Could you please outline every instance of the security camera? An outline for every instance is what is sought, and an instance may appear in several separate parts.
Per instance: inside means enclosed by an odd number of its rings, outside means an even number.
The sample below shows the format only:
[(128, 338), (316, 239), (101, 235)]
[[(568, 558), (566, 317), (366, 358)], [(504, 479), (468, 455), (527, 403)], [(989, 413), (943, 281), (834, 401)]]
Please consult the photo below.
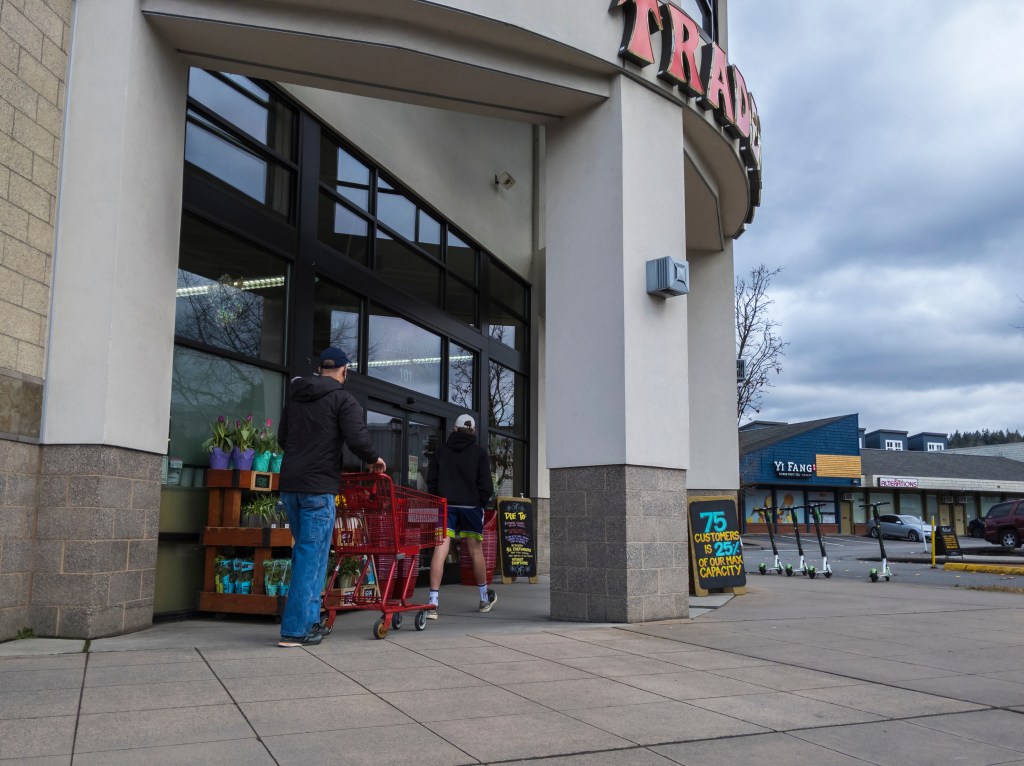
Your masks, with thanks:
[(509, 189), (515, 185), (516, 181), (508, 172), (502, 172), (501, 174), (495, 176), (495, 183), (500, 186), (506, 189)]

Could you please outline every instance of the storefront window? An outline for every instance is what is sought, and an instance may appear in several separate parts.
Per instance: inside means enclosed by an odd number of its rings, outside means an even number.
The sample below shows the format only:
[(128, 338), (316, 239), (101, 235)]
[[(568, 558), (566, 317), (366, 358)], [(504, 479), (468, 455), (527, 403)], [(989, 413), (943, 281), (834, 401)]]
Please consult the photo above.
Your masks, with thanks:
[(450, 274), (446, 278), (445, 305), (446, 312), (470, 326), (478, 327), (478, 307), (477, 290), (465, 284)]
[(369, 210), (370, 177), (371, 172), (368, 166), (329, 139), (325, 134), (321, 138), (320, 180), (333, 188), (336, 192), (364, 210)]
[(503, 310), (500, 306), (494, 305), (491, 312), (489, 328), (489, 334), (492, 339), (519, 351), (525, 351), (526, 334), (525, 329), (525, 323)]
[(391, 285), (429, 304), (441, 307), (441, 268), (400, 242), (393, 239), (381, 229), (377, 229), (375, 267), (377, 272)]
[(285, 375), (176, 345), (174, 350), (171, 399), (169, 455), (183, 459), (185, 465), (208, 466), (208, 457), (201, 445), (210, 435), (210, 425), (222, 414), (230, 420), (244, 418), (251, 413), (257, 424), (271, 418), (274, 427), (279, 422), (285, 382)]
[(415, 241), (416, 217), (417, 210), (415, 204), (384, 181), (380, 179), (377, 200), (377, 216), (380, 221), (401, 236), (410, 241)]
[(287, 262), (187, 214), (183, 219), (176, 296), (175, 335), (193, 341), (275, 363), (284, 361), (284, 341)]
[(489, 362), (489, 427), (509, 431), (520, 436), (524, 432), (524, 412), (525, 393), (524, 378), (510, 369), (498, 363)]
[(359, 370), (360, 349), (359, 338), (361, 310), (361, 301), (357, 296), (318, 276), (315, 288), (314, 323), (314, 351), (319, 352), (328, 347), (341, 348), (351, 358), (350, 369)]
[(369, 244), (369, 225), (367, 221), (342, 204), (335, 201), (326, 194), (321, 194), (318, 221), (318, 236), (320, 240), (342, 254), (363, 265), (367, 265)]
[(521, 316), (525, 316), (527, 312), (527, 290), (525, 286), (497, 263), (494, 259), (489, 259), (490, 291), (491, 297)]
[(758, 513), (759, 509), (771, 507), (773, 503), (771, 490), (767, 488), (754, 488), (747, 491), (744, 498), (744, 513), (747, 524), (759, 524), (764, 523), (764, 518), (762, 514)]
[(492, 469), (492, 475), (496, 496), (501, 497), (517, 497), (526, 492), (525, 483), (525, 445), (522, 441), (504, 436), (492, 435), (489, 440), (489, 452)]
[(980, 499), (980, 514), (983, 518), (992, 506), (1000, 502), (1001, 502), (1001, 496), (986, 495), (982, 495)]
[(469, 410), (475, 410), (475, 388), (476, 354), (454, 343), (449, 343), (448, 391), (448, 401)]
[(436, 398), (441, 398), (441, 338), (379, 306), (372, 306), (369, 319), (368, 353), (369, 359), (367, 372), (370, 377), (385, 381)]
[(294, 172), (270, 158), (263, 147), (273, 150), (279, 157), (290, 160), (293, 156), (295, 111), (247, 78), (192, 69), (189, 80), (190, 107), (187, 113), (185, 158), (190, 164), (283, 216), (290, 213)]
[(963, 503), (965, 510), (966, 519), (969, 520), (979, 517), (977, 499), (973, 496), (966, 496)]
[[(838, 519), (834, 499), (834, 492), (807, 492), (807, 504), (820, 504), (819, 512), (822, 524), (836, 524)], [(813, 523), (813, 516), (809, 515), (806, 520)]]
[(478, 251), (469, 245), (449, 230), (447, 240), (447, 266), (450, 271), (472, 285), (477, 284)]
[(899, 495), (899, 514), (913, 515), (919, 518), (923, 518), (924, 510), (921, 496), (917, 494), (904, 493)]

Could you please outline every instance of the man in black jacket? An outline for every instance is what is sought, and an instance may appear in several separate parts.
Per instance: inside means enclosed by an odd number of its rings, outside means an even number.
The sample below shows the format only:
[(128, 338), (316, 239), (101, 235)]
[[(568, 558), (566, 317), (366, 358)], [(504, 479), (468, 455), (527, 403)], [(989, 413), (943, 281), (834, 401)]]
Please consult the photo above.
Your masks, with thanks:
[(467, 545), (480, 595), (479, 612), (489, 612), (496, 601), (496, 593), (488, 587), (482, 547), (484, 514), (483, 507), (494, 493), (488, 454), (476, 441), (474, 419), (467, 413), (456, 419), (456, 426), (445, 444), (438, 449), (428, 469), (427, 483), (429, 492), (446, 498), (449, 503), (445, 541), (434, 550), (430, 567), (429, 619), (436, 619), (441, 578), (451, 539), (458, 534), (462, 543)]
[(347, 377), (349, 360), (344, 351), (328, 347), (320, 356), (318, 375), (296, 378), (291, 382), (288, 399), (280, 420), (278, 435), (284, 454), (279, 483), (281, 502), (288, 518), (293, 540), (291, 585), (282, 618), (280, 647), (310, 646), (320, 643), (320, 598), (325, 576), (331, 537), (335, 522), (335, 497), (338, 492), (343, 445), (347, 444), (354, 454), (370, 465), (373, 472), (385, 472), (386, 465), (375, 449), (365, 425), (362, 408), (342, 386)]

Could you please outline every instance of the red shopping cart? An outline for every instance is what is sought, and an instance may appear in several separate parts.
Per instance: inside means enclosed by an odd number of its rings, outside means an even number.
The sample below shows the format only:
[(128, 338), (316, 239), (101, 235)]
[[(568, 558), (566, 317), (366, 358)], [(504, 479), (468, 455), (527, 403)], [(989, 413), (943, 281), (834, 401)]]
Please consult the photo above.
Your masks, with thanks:
[[(438, 546), (444, 539), (447, 508), (446, 499), (394, 484), (387, 474), (367, 473), (343, 473), (336, 501), (336, 520), (332, 543), (336, 563), (328, 578), (322, 598), (321, 627), (325, 636), (332, 631), (337, 612), (356, 609), (381, 611), (381, 615), (372, 628), (374, 637), (383, 640), (390, 628), (400, 629), (403, 612), (416, 611), (415, 630), (425, 630), (427, 604), (409, 604), (415, 584), (421, 550)], [(360, 564), (353, 586), (339, 587), (339, 573), (344, 558), (356, 559)]]

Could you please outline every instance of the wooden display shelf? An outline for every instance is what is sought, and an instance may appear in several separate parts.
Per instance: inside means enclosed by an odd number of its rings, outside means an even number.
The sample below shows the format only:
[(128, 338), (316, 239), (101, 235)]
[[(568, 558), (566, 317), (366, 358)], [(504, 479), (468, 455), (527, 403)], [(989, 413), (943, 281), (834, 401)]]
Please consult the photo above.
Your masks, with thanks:
[(270, 596), (259, 594), (229, 594), (213, 592), (199, 592), (199, 610), (210, 612), (274, 615), (280, 615), (283, 610), (284, 597)]
[(255, 528), (233, 527), (214, 527), (208, 526), (204, 528), (202, 539), (203, 544), (209, 546), (228, 546), (262, 548), (281, 547), (287, 547), (292, 545), (292, 539), (291, 530), (287, 528)]

